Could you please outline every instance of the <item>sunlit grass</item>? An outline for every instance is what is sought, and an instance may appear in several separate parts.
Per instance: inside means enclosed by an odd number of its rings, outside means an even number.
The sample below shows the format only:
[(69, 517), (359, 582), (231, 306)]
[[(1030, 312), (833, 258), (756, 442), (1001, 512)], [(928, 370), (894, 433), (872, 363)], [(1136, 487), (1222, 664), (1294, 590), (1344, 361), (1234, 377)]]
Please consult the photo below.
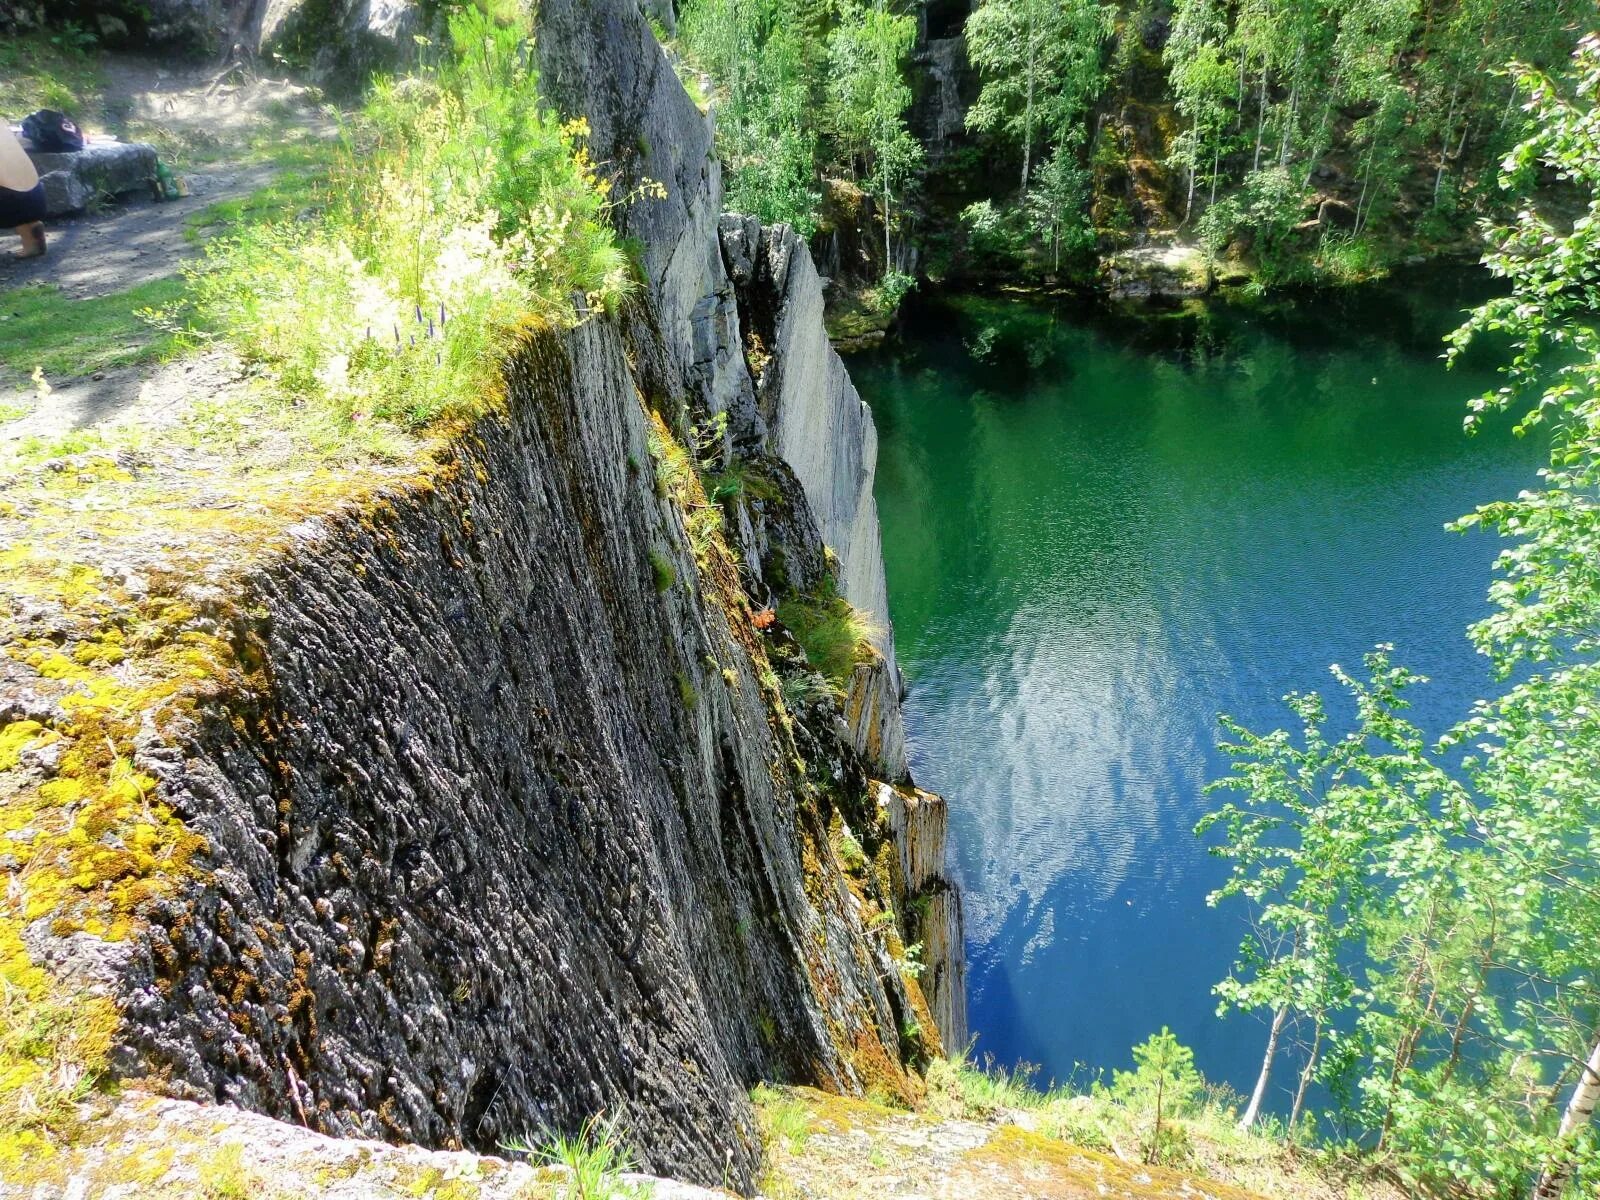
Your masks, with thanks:
[(158, 360), (172, 353), (178, 341), (173, 331), (152, 323), (141, 314), (174, 306), (185, 297), (185, 281), (175, 275), (143, 283), (121, 292), (86, 298), (73, 298), (51, 283), (32, 283), (0, 292), (0, 366), (27, 376), (39, 367), (47, 380), (83, 376), (101, 370)]
[(85, 42), (68, 31), (58, 30), (52, 34), (32, 33), (0, 37), (0, 114), (13, 121), (41, 107), (67, 112), (80, 121), (100, 116), (101, 74)]
[(857, 665), (868, 660), (875, 653), (872, 643), (875, 630), (870, 617), (838, 595), (831, 578), (812, 593), (792, 595), (782, 600), (777, 607), (777, 616), (801, 644), (812, 667), (841, 693), (848, 685), (850, 677)]

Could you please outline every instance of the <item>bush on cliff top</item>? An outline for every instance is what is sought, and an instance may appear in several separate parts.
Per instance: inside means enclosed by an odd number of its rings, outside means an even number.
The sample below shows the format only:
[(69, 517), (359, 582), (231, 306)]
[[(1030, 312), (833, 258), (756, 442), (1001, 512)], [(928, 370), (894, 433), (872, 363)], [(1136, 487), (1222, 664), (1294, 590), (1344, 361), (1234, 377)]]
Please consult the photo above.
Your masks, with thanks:
[(535, 325), (568, 326), (580, 320), (579, 298), (588, 311), (611, 306), (629, 287), (628, 261), (607, 223), (608, 188), (583, 150), (584, 123), (560, 121), (539, 107), (526, 20), (505, 22), (470, 7), (450, 15), (448, 48), (413, 76), (376, 83), (363, 115), (346, 130), (342, 162), (333, 170), (323, 208), (311, 218), (255, 226), (212, 244), (192, 280), (201, 324), (219, 329), (247, 360), (264, 366), (282, 399), (301, 407), (312, 440), (355, 440), (367, 449), (382, 448), (382, 427), (418, 428), (442, 417), (475, 415), (500, 397), (502, 362), (520, 329)]

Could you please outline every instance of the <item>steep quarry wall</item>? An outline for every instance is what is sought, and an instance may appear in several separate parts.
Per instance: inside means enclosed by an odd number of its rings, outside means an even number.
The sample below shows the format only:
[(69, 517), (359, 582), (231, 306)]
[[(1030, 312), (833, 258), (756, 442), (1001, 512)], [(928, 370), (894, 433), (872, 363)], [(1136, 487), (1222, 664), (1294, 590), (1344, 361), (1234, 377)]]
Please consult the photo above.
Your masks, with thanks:
[[(122, 1070), (160, 1074), (181, 1094), (224, 1100), (338, 1133), (479, 1147), (624, 1104), (650, 1167), (706, 1181), (750, 1179), (758, 1148), (742, 1089), (758, 1077), (814, 1079), (832, 1087), (904, 1086), (899, 1032), (916, 1008), (884, 943), (866, 934), (861, 906), (832, 860), (828, 821), (838, 815), (871, 844), (866, 778), (817, 713), (820, 736), (779, 722), (761, 644), (736, 605), (731, 580), (699, 572), (677, 509), (657, 495), (647, 429), (617, 327), (598, 322), (531, 348), (515, 363), (508, 419), (482, 426), (430, 487), (303, 527), (298, 551), (250, 577), (233, 637), (262, 665), (263, 691), (218, 702), (172, 741), (144, 746), (137, 764), (211, 847), (206, 884), (159, 914), (146, 942), (122, 945), (114, 983), (126, 1012)], [(668, 559), (679, 582), (659, 593), (651, 555)]]
[[(304, 521), (246, 570), (180, 588), (192, 633), (226, 649), (240, 671), (134, 738), (133, 766), (197, 842), (192, 869), (143, 903), (130, 930), (30, 918), (23, 937), (33, 961), (117, 1001), (123, 1015), (116, 1069), (196, 1100), (227, 1101), (331, 1133), (475, 1148), (621, 1110), (644, 1167), (696, 1181), (750, 1187), (760, 1151), (745, 1088), (764, 1077), (915, 1095), (917, 1063), (965, 1035), (958, 900), (943, 877), (943, 802), (910, 787), (872, 487), (876, 431), (822, 329), (820, 284), (802, 244), (787, 231), (722, 217), (711, 121), (690, 102), (632, 0), (543, 0), (537, 49), (551, 103), (589, 123), (594, 154), (616, 178), (621, 230), (638, 244), (646, 282), (619, 314), (532, 338), (510, 364), (507, 412), (463, 431), (419, 477)], [(813, 586), (834, 571), (842, 594), (877, 620), (876, 655), (858, 668), (842, 708), (820, 688), (786, 687), (806, 669), (797, 643), (760, 617), (784, 587)], [(713, 503), (673, 474), (672, 444), (708, 427), (726, 431), (714, 455), (764, 483), (721, 504), (726, 540), (686, 527)], [(20, 716), (64, 730), (73, 677), (43, 678), (18, 661), (4, 665), (0, 726)], [(55, 750), (0, 776), (0, 800), (49, 780), (62, 756)], [(77, 635), (36, 611), (27, 618), (71, 660)]]
[(542, 86), (561, 111), (588, 121), (592, 152), (615, 175), (618, 195), (628, 196), (651, 180), (666, 185), (666, 200), (636, 199), (620, 211), (621, 231), (640, 245), (651, 286), (648, 327), (630, 329), (630, 341), (646, 366), (646, 388), (688, 407), (728, 415), (730, 450), (768, 452), (785, 461), (799, 479), (825, 545), (837, 555), (840, 592), (873, 618), (882, 665), (860, 673), (849, 703), (854, 742), (881, 776), (901, 780), (908, 771), (899, 702), (901, 689), (889, 614), (873, 485), (877, 448), (876, 428), (822, 326), (822, 285), (803, 241), (785, 228), (764, 230), (750, 218), (720, 216), (722, 194), (712, 115), (696, 108), (634, 5), (545, 0), (537, 10)]
[(801, 484), (823, 540), (836, 556), (839, 593), (872, 618), (880, 659), (857, 670), (846, 706), (856, 745), (887, 779), (900, 780), (909, 775), (900, 703), (902, 688), (895, 655), (874, 488), (878, 435), (869, 407), (861, 400), (842, 361), (829, 342), (824, 326), (822, 285), (804, 241), (784, 225), (765, 230), (753, 218), (729, 216), (721, 224), (723, 254), (746, 316), (756, 378), (757, 410), (768, 429), (768, 444), (793, 470)]
[(949, 1051), (964, 1049), (967, 1041), (966, 968), (962, 947), (963, 927), (960, 893), (946, 874), (946, 839), (948, 824), (945, 799), (913, 787), (877, 783), (874, 788), (877, 804), (886, 815), (896, 849), (901, 877), (912, 902), (916, 926), (913, 933), (922, 946), (926, 971), (919, 982)]

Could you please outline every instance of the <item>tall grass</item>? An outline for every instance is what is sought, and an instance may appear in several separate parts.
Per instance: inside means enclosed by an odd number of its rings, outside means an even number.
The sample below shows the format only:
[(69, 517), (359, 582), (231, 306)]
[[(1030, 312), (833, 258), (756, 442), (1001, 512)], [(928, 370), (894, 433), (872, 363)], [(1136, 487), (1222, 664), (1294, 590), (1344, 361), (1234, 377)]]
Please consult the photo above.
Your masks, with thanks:
[(255, 225), (213, 242), (191, 279), (200, 326), (215, 328), (249, 361), (264, 367), (276, 391), (313, 425), (357, 436), (373, 423), (416, 429), (447, 417), (476, 415), (500, 398), (502, 361), (522, 329), (571, 326), (585, 312), (612, 306), (629, 288), (629, 263), (607, 222), (608, 188), (582, 146), (587, 127), (540, 110), (526, 18), (501, 20), (470, 7), (449, 16), (447, 46), (431, 50), (433, 61), (410, 76), (376, 83), (363, 112), (348, 127), (319, 212), (313, 218)]
[(783, 599), (776, 608), (777, 616), (801, 644), (811, 665), (841, 695), (847, 689), (852, 672), (858, 664), (869, 660), (874, 653), (873, 641), (876, 631), (870, 617), (838, 595), (833, 579), (829, 577), (813, 593), (792, 595)]
[(544, 1165), (564, 1168), (566, 1181), (560, 1193), (562, 1200), (639, 1200), (641, 1189), (623, 1182), (622, 1176), (637, 1167), (628, 1146), (620, 1114), (586, 1118), (575, 1134), (548, 1132), (537, 1145), (525, 1141), (507, 1143), (506, 1148), (514, 1152), (525, 1154)]

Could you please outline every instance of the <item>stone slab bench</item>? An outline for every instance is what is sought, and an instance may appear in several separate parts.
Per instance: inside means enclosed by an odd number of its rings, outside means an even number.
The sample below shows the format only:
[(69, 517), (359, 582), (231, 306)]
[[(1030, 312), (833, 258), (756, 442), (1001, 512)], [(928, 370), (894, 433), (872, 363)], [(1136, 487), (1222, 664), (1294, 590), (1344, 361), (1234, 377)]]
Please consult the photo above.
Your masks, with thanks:
[(44, 185), (48, 215), (53, 217), (81, 211), (97, 198), (106, 198), (141, 192), (149, 196), (157, 186), (157, 155), (154, 147), (143, 143), (102, 142), (89, 144), (81, 151), (66, 153), (28, 151)]

